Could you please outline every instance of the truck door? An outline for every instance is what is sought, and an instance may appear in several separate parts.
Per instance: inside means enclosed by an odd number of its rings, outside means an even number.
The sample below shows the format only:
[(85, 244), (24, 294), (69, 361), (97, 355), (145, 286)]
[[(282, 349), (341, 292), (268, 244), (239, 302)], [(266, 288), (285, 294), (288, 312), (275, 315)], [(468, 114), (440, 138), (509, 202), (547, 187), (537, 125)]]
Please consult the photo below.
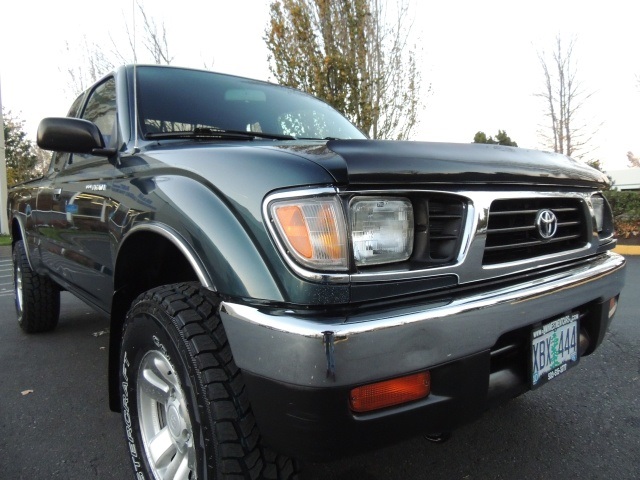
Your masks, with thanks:
[[(60, 283), (103, 310), (109, 309), (112, 294), (114, 257), (109, 236), (108, 220), (113, 208), (112, 202), (109, 194), (113, 177), (116, 171), (114, 166), (104, 157), (90, 155), (70, 154), (62, 168), (53, 179), (49, 189), (40, 192), (39, 203), (53, 221), (48, 223), (43, 240), (41, 253), (43, 262)], [(91, 91), (80, 117), (96, 124), (102, 133), (107, 147), (114, 145), (117, 141), (116, 102), (115, 81), (110, 77)]]

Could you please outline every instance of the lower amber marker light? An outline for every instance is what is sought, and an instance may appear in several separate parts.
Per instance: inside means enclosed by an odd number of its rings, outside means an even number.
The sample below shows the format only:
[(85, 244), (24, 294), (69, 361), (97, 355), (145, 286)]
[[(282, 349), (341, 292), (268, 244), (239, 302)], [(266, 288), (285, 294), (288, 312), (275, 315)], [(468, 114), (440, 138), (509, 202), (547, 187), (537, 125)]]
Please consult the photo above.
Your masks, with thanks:
[(617, 309), (618, 303), (618, 297), (614, 297), (610, 299), (609, 304), (608, 318), (611, 319), (615, 313)]
[(430, 371), (420, 373), (362, 386), (353, 389), (350, 394), (350, 406), (352, 411), (360, 413), (372, 411), (409, 402), (417, 400), (429, 396), (431, 384), (430, 375)]

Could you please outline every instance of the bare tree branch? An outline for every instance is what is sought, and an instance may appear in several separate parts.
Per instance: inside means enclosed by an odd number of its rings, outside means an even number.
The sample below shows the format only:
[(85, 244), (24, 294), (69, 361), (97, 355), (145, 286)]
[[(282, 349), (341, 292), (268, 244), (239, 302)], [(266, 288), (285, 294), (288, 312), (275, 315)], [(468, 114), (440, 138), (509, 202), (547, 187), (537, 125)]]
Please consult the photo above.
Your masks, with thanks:
[(546, 147), (551, 149), (555, 152), (582, 159), (594, 150), (591, 146), (593, 138), (599, 127), (589, 131), (586, 123), (580, 120), (580, 116), (587, 101), (592, 97), (593, 93), (584, 91), (578, 78), (574, 55), (575, 39), (571, 39), (568, 43), (564, 43), (559, 34), (555, 39), (554, 49), (550, 55), (543, 51), (538, 53), (538, 59), (542, 68), (544, 82), (543, 90), (535, 95), (544, 101), (544, 109), (548, 124), (542, 127), (539, 133)]
[[(79, 52), (68, 43), (70, 42), (65, 42), (65, 54), (71, 59), (68, 63), (69, 65), (66, 69), (69, 80), (67, 85), (67, 89), (72, 96), (76, 96), (87, 88), (98, 79), (105, 75), (114, 68), (114, 63), (100, 48), (97, 44), (88, 41), (87, 37), (83, 36), (82, 40), (79, 45)], [(76, 60), (79, 55), (80, 61)]]
[(149, 18), (146, 13), (142, 3), (138, 0), (136, 3), (143, 18), (145, 35), (144, 44), (148, 51), (152, 56), (156, 64), (162, 65), (160, 64), (170, 65), (173, 59), (169, 54), (168, 48), (167, 33), (164, 23), (161, 24), (159, 32), (157, 26), (154, 20)]
[(630, 167), (635, 168), (640, 168), (640, 157), (633, 154), (634, 153), (630, 151), (628, 152), (627, 153), (627, 157), (629, 164)]
[[(134, 62), (136, 57), (135, 39), (125, 18), (124, 25), (128, 46), (123, 48), (117, 44), (113, 37), (109, 35), (111, 46), (110, 51), (94, 42), (90, 42), (85, 35), (79, 46), (80, 52), (75, 52), (70, 45), (66, 43), (66, 53), (75, 60), (68, 63), (72, 66), (66, 68), (68, 76), (68, 83), (67, 87), (73, 96), (76, 96), (109, 72), (113, 70), (115, 66)], [(156, 64), (171, 64), (173, 58), (169, 53), (168, 34), (164, 23), (158, 25), (146, 12), (142, 1), (136, 0), (136, 7), (142, 16), (144, 32), (143, 45)], [(79, 55), (81, 58), (80, 62), (75, 58)]]

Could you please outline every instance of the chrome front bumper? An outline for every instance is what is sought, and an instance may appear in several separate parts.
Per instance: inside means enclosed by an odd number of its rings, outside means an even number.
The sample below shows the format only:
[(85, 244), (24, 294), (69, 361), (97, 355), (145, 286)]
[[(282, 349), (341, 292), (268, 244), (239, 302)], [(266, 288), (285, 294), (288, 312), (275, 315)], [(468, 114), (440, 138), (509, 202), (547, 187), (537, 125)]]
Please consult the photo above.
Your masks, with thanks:
[(319, 319), (300, 315), (288, 310), (262, 309), (235, 303), (221, 302), (220, 313), (236, 363), (241, 369), (275, 381), (306, 387), (333, 387), (366, 383), (436, 366), (491, 348), (502, 334), (555, 316), (595, 300), (604, 301), (619, 294), (624, 282), (624, 257), (608, 252), (561, 271), (556, 271), (544, 277), (479, 294), (457, 296), (452, 299), (370, 313)]

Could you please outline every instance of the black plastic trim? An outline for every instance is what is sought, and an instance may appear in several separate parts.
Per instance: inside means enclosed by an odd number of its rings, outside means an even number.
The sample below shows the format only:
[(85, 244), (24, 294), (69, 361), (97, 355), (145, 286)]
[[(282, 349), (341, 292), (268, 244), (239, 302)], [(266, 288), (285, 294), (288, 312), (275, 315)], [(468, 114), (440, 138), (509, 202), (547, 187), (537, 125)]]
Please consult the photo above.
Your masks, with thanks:
[(488, 350), (456, 361), (430, 369), (432, 390), (428, 397), (411, 403), (366, 414), (356, 414), (350, 411), (348, 402), (350, 390), (358, 385), (339, 388), (308, 388), (279, 383), (243, 371), (243, 377), (249, 393), (254, 413), (264, 442), (276, 450), (301, 459), (316, 461), (329, 460), (378, 447), (423, 433), (437, 433), (450, 430), (477, 418), (485, 408), (488, 388), (490, 356)]

